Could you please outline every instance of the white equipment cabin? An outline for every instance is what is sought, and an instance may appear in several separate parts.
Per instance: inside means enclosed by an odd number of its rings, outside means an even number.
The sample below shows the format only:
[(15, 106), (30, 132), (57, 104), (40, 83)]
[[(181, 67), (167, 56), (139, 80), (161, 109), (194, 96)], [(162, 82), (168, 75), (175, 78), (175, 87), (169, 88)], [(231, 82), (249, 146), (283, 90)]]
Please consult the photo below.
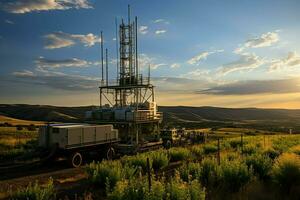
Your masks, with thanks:
[(79, 167), (82, 163), (82, 156), (85, 152), (93, 150), (94, 151), (106, 151), (106, 157), (111, 158), (114, 153), (114, 149), (112, 148), (112, 144), (119, 142), (118, 130), (114, 129), (112, 125), (101, 125), (79, 124), (48, 124), (50, 125), (42, 126), (39, 130), (39, 146), (51, 150), (55, 149), (55, 151), (61, 155), (68, 157), (71, 165), (75, 167)]

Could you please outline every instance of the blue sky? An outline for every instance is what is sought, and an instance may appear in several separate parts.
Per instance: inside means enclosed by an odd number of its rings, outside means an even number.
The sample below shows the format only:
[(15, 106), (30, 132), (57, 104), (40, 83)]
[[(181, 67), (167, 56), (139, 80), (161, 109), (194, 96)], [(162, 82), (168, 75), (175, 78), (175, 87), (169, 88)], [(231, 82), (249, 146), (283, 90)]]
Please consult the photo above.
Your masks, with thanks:
[(158, 92), (157, 100), (160, 105), (177, 105), (243, 107), (300, 108), (300, 41), (299, 37), (300, 2), (296, 0), (216, 1), (184, 0), (155, 0), (151, 1), (141, 0), (115, 0), (105, 1), (87, 0), (61, 1), (49, 0), (5, 0), (0, 2), (0, 90), (1, 96), (0, 103), (19, 103), (69, 105), (97, 105), (98, 99), (97, 89), (101, 72), (99, 64), (100, 54), (100, 30), (104, 31), (104, 46), (109, 49), (110, 76), (114, 78), (116, 53), (115, 45), (115, 19), (127, 18), (127, 5), (131, 4), (132, 16), (138, 16), (139, 26), (139, 53), (140, 63), (146, 75), (146, 66), (151, 65), (153, 80)]

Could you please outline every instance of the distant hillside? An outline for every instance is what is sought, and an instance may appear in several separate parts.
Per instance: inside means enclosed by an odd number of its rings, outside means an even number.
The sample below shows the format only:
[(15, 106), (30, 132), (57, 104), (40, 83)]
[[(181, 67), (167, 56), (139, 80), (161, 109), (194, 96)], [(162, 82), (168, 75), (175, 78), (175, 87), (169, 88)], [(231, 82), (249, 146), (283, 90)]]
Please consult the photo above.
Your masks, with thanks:
[(22, 120), (18, 119), (5, 116), (1, 115), (0, 116), (0, 123), (2, 124), (7, 123), (13, 125), (13, 126), (18, 125), (28, 125), (32, 124), (36, 125), (40, 125), (44, 124), (44, 122), (38, 121)]
[(208, 107), (198, 107), (176, 106), (164, 106), (159, 108), (164, 114), (164, 119), (167, 124), (174, 126), (178, 125), (188, 127), (196, 127), (200, 126), (205, 127), (211, 127), (218, 126), (222, 127), (226, 126), (231, 127), (241, 127), (260, 128), (262, 129), (286, 131), (291, 128), (300, 132), (300, 110), (278, 109), (268, 109), (246, 108), (230, 108)]
[[(253, 127), (265, 129), (284, 130), (291, 128), (300, 131), (300, 110), (276, 109), (239, 108), (199, 107), (176, 106), (161, 106), (158, 110), (164, 113), (164, 125), (169, 126), (200, 127), (222, 127), (226, 126), (245, 127)], [(71, 107), (62, 107), (43, 105), (10, 104), (0, 104), (0, 114), (9, 117), (20, 119), (40, 121), (80, 122), (84, 121), (85, 112), (93, 109), (93, 106)]]
[(84, 118), (85, 112), (92, 109), (93, 108), (92, 106), (78, 107), (60, 107), (44, 105), (38, 105), (16, 104), (0, 104), (0, 114), (10, 117), (21, 119), (40, 121), (73, 122), (78, 122), (83, 120)]
[(276, 109), (268, 109), (246, 108), (229, 108), (207, 107), (197, 107), (175, 106), (163, 106), (165, 107), (160, 107), (160, 111), (166, 113), (169, 117), (173, 117), (178, 118), (184, 120), (190, 120), (194, 121), (203, 120), (209, 120), (234, 121), (239, 120), (237, 121), (246, 120), (267, 120), (265, 119), (272, 120), (300, 120), (300, 110)]

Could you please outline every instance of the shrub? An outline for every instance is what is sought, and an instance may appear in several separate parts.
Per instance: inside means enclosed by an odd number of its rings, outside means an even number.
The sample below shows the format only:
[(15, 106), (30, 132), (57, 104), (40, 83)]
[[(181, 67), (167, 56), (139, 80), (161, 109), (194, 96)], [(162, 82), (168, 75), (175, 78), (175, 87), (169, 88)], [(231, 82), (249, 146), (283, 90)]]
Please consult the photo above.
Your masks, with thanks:
[(161, 151), (159, 151), (151, 153), (152, 163), (152, 168), (155, 170), (153, 171), (157, 171), (165, 167), (169, 164), (169, 160), (167, 154), (165, 152)]
[(159, 181), (153, 179), (151, 189), (149, 192), (147, 180), (148, 179), (142, 178), (130, 180), (122, 180), (117, 182), (116, 186), (112, 192), (108, 195), (108, 199), (113, 200), (155, 200), (170, 199), (175, 200), (179, 199), (194, 200), (198, 200), (205, 199), (205, 193), (196, 179), (190, 183), (185, 182), (180, 179), (178, 175), (177, 175), (168, 182), (163, 179)]
[(273, 139), (273, 148), (281, 153), (289, 151), (288, 150), (288, 149), (299, 144), (300, 143), (300, 139), (295, 137), (287, 136), (283, 137), (276, 138), (274, 141)]
[(89, 179), (93, 184), (98, 184), (103, 187), (104, 186), (111, 188), (113, 188), (117, 182), (117, 181), (121, 180), (122, 176), (123, 175), (121, 170), (122, 168), (121, 163), (117, 161), (103, 161), (100, 163), (96, 163), (94, 162), (88, 165), (86, 169)]
[(200, 163), (188, 163), (184, 165), (179, 168), (179, 172), (181, 179), (187, 182), (189, 182), (191, 180), (197, 179), (199, 176), (201, 167)]
[(233, 139), (235, 140), (230, 140), (229, 143), (231, 147), (231, 148), (235, 148), (235, 149), (240, 146), (241, 146), (241, 140)]
[(204, 151), (202, 147), (200, 146), (193, 146), (191, 149), (191, 153), (196, 159), (200, 159), (201, 160), (204, 154)]
[(10, 199), (19, 200), (29, 200), (27, 199), (34, 200), (48, 200), (55, 199), (55, 191), (54, 187), (53, 180), (50, 178), (46, 186), (47, 187), (42, 188), (37, 181), (33, 186), (31, 183), (24, 189), (19, 189), (13, 192), (10, 192)]
[(269, 148), (263, 151), (263, 155), (264, 155), (268, 157), (273, 160), (277, 158), (280, 154), (280, 152), (273, 149), (273, 148)]
[(151, 191), (147, 191), (147, 195), (145, 199), (150, 200), (159, 200), (163, 199), (165, 190), (163, 183), (162, 183), (159, 181), (153, 181), (152, 184)]
[(214, 185), (217, 181), (218, 183), (218, 176), (219, 174), (218, 167), (215, 160), (209, 159), (207, 158), (202, 161), (201, 166), (199, 173), (199, 179), (202, 184), (207, 187)]
[(35, 131), (36, 129), (35, 125), (33, 124), (29, 124), (31, 125), (27, 126), (27, 130), (30, 131)]
[(193, 200), (203, 200), (207, 199), (205, 197), (205, 189), (202, 189), (199, 182), (197, 180), (193, 180), (189, 185), (189, 191), (190, 199)]
[(272, 159), (264, 155), (258, 154), (254, 154), (256, 155), (253, 155), (246, 157), (246, 163), (248, 167), (248, 169), (252, 168), (254, 173), (260, 178), (260, 179), (265, 180), (270, 177), (270, 172), (272, 168)]
[(203, 150), (204, 154), (216, 153), (218, 151), (218, 147), (215, 145), (209, 144), (207, 144), (203, 146)]
[[(242, 145), (241, 140), (240, 138), (233, 138), (235, 139), (230, 139), (229, 142), (230, 147), (236, 149), (239, 147), (241, 147), (241, 143)], [(244, 136), (243, 141), (243, 145), (246, 145), (248, 142)]]
[(190, 151), (188, 149), (184, 148), (173, 148), (169, 150), (170, 162), (173, 162), (180, 161), (188, 159), (189, 155), (190, 155)]
[(251, 177), (251, 171), (248, 170), (247, 165), (241, 162), (236, 161), (232, 161), (230, 162), (226, 161), (222, 163), (221, 168), (221, 179), (220, 184), (222, 184), (221, 186), (233, 192), (239, 191), (241, 187), (242, 187), (250, 181)]
[(178, 200), (187, 199), (196, 200), (205, 199), (205, 195), (204, 191), (197, 180), (194, 180), (190, 183), (185, 182), (181, 180), (178, 174), (176, 174), (175, 177), (170, 180), (167, 184), (165, 189), (166, 195), (166, 199)]
[(151, 156), (148, 156), (150, 155), (143, 153), (145, 154), (138, 154), (134, 156), (127, 156), (123, 157), (121, 162), (124, 164), (128, 164), (126, 165), (136, 168), (142, 168), (143, 172), (146, 172), (147, 170), (147, 157), (149, 157), (150, 167), (151, 169), (152, 165), (152, 161)]
[(298, 146), (295, 146), (290, 149), (291, 151), (292, 152), (298, 155), (299, 157), (300, 155), (300, 145), (296, 145)]
[(21, 125), (17, 125), (16, 128), (18, 131), (23, 130), (23, 127)]
[(132, 200), (136, 200), (145, 199), (146, 195), (146, 191), (145, 182), (141, 180), (138, 181), (133, 179), (134, 180), (128, 180), (126, 185), (126, 182), (125, 184), (126, 188), (125, 189), (122, 193), (121, 195), (122, 199), (127, 200), (125, 199)]
[(225, 159), (229, 160), (227, 161), (232, 161), (238, 159), (240, 159), (240, 155), (235, 152), (229, 152), (225, 154)]
[(300, 158), (296, 154), (286, 153), (284, 154), (283, 154), (276, 160), (272, 170), (272, 178), (275, 183), (281, 187), (284, 191), (289, 193), (291, 188), (294, 186), (299, 186), (300, 184)]
[(257, 149), (255, 145), (246, 145), (241, 149), (243, 150), (241, 150), (243, 154), (247, 154), (250, 155), (256, 153)]
[(109, 194), (108, 195), (108, 199), (113, 200), (140, 200), (144, 199), (151, 200), (159, 200), (163, 199), (164, 191), (164, 187), (162, 183), (158, 181), (153, 180), (152, 183), (151, 191), (149, 191), (148, 186), (146, 179), (142, 178), (139, 179), (125, 180), (118, 181), (113, 191)]

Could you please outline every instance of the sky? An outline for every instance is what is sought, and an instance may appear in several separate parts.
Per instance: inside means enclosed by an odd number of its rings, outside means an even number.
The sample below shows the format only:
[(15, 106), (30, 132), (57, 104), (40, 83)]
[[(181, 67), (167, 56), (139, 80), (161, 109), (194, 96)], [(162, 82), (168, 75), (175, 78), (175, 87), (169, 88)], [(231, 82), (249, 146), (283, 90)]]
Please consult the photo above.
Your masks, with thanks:
[(63, 106), (98, 105), (99, 99), (98, 88), (101, 74), (100, 59), (100, 31), (104, 34), (103, 46), (108, 49), (109, 65), (109, 76), (114, 80), (116, 76), (116, 28), (115, 21), (127, 20), (127, 5), (131, 5), (132, 17), (138, 16), (138, 46), (140, 71), (147, 76), (147, 66), (151, 66), (152, 83), (156, 86), (156, 100), (159, 105), (168, 105), (240, 107), (278, 108), (300, 109), (300, 2), (296, 0), (228, 0), (224, 1), (210, 0), (106, 0), (1, 0), (0, 5), (0, 103), (21, 104), (42, 104)]

